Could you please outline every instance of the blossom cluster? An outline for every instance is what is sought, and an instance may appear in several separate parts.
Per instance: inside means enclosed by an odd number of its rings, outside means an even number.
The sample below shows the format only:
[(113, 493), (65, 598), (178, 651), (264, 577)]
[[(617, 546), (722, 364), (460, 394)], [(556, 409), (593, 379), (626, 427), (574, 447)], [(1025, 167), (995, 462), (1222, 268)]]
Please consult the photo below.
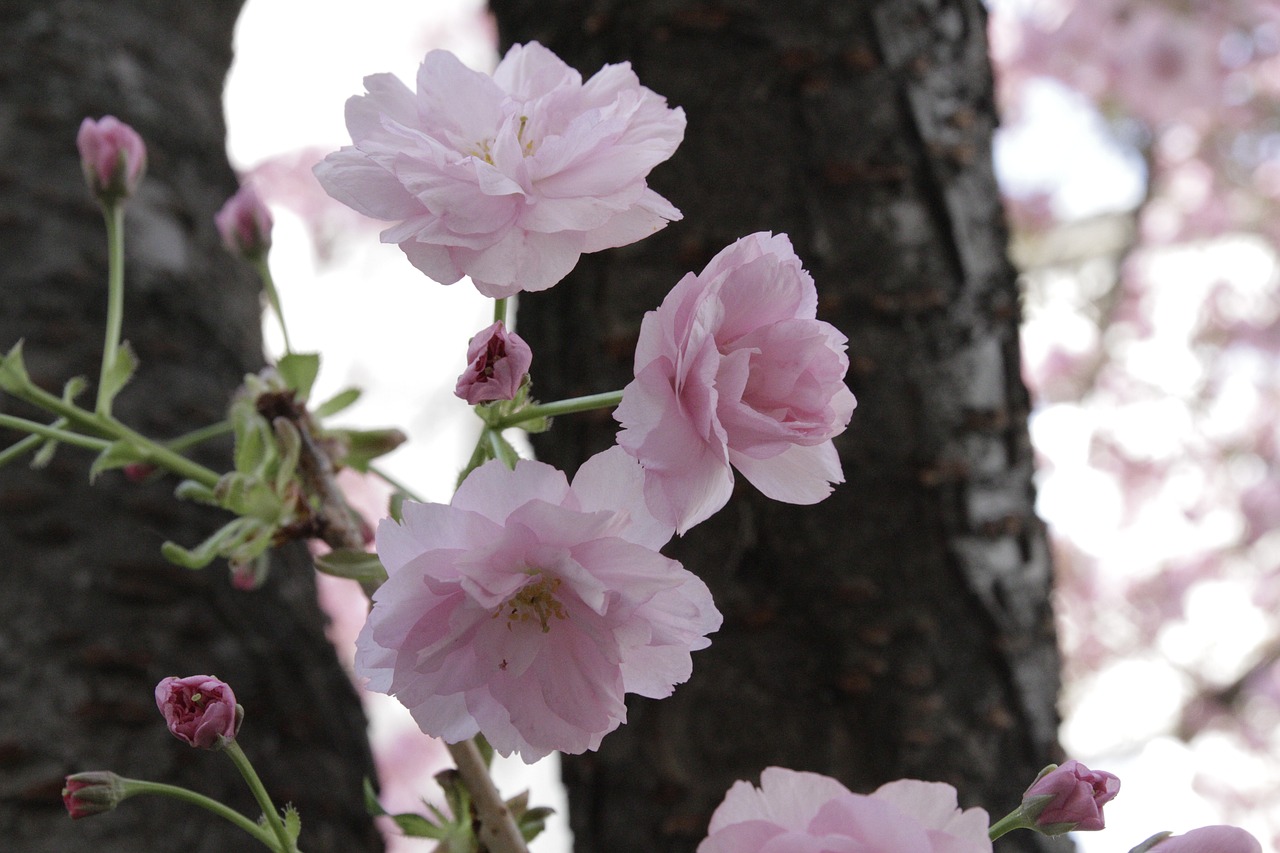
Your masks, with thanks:
[[(690, 655), (721, 622), (705, 585), (658, 549), (725, 506), (738, 471), (770, 498), (801, 504), (816, 503), (844, 480), (832, 439), (846, 428), (856, 402), (844, 382), (846, 337), (816, 316), (817, 290), (786, 236), (757, 232), (725, 248), (699, 274), (689, 273), (643, 321), (631, 382), (614, 414), (623, 426), (615, 448), (588, 461), (573, 480), (541, 463), (490, 461), (470, 473), (449, 505), (406, 503), (402, 520), (380, 525), (376, 549), (388, 573), (359, 640), (356, 669), (371, 689), (397, 695), (425, 731), (453, 742), (482, 733), (499, 752), (534, 760), (553, 750), (588, 751), (625, 719), (624, 692), (663, 697), (691, 674)], [(316, 175), (329, 194), (365, 214), (396, 223), (383, 232), (422, 272), (447, 285), (468, 274), (480, 293), (497, 298), (546, 289), (565, 277), (583, 253), (633, 242), (680, 218), (679, 211), (645, 184), (649, 170), (672, 155), (684, 132), (684, 115), (639, 83), (628, 65), (608, 65), (587, 81), (537, 42), (511, 48), (491, 76), (467, 69), (451, 53), (432, 51), (420, 66), (416, 94), (390, 74), (365, 78), (367, 93), (347, 101), (347, 122), (353, 142), (316, 166)], [(500, 412), (521, 406), (533, 353), (501, 320), (473, 337), (456, 394), (475, 406), (515, 400)]]

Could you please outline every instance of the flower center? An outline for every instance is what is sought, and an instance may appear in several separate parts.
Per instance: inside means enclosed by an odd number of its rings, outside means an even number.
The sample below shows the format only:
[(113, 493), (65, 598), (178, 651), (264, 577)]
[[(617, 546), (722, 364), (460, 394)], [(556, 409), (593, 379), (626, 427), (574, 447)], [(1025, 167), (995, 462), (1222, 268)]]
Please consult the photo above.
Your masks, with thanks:
[(513, 624), (537, 620), (543, 633), (550, 632), (549, 619), (553, 617), (562, 620), (567, 618), (567, 614), (555, 594), (561, 583), (560, 578), (549, 578), (538, 572), (539, 579), (524, 586), (510, 599), (498, 608), (494, 615), (494, 619), (505, 613), (509, 630)]

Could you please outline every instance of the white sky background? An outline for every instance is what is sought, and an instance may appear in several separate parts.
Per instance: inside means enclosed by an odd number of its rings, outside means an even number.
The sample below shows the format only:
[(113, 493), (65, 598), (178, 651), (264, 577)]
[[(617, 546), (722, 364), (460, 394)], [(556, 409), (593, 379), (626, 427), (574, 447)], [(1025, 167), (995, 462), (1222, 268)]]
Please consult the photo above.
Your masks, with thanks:
[[(341, 246), (338, 265), (318, 266), (305, 225), (278, 206), (272, 264), (296, 350), (321, 352), (325, 358), (316, 392), (318, 400), (352, 384), (366, 389), (362, 401), (337, 419), (348, 426), (397, 426), (408, 431), (411, 441), (386, 459), (383, 468), (429, 500), (448, 501), (456, 474), (470, 453), (477, 425), (468, 406), (451, 393), (470, 335), (491, 322), (491, 304), (464, 281), (447, 288), (434, 284), (408, 264), (397, 247), (378, 244), (374, 227)], [(425, 51), (436, 46), (451, 49), (472, 67), (493, 67), (492, 34), (480, 14), (485, 0), (365, 0), (358, 15), (342, 0), (312, 0), (301, 15), (294, 0), (248, 0), (237, 29), (236, 60), (226, 91), (230, 156), (235, 167), (247, 171), (270, 157), (312, 146), (331, 151), (350, 142), (342, 116), (346, 98), (363, 92), (363, 76), (391, 71), (411, 85)], [(1063, 738), (1076, 757), (1122, 776), (1122, 795), (1107, 810), (1109, 830), (1076, 836), (1084, 853), (1125, 850), (1159, 829), (1179, 831), (1224, 820), (1191, 790), (1193, 756), (1186, 745), (1165, 737), (1131, 748), (1164, 725), (1157, 710), (1181, 694), (1162, 668), (1133, 661), (1103, 675), (1079, 694)], [(1143, 192), (1140, 162), (1115, 144), (1083, 99), (1056, 83), (1034, 85), (1023, 124), (998, 138), (995, 158), (1002, 182), (1013, 192), (1048, 191), (1056, 214), (1068, 218), (1133, 208)], [(570, 849), (556, 762), (545, 761), (534, 779), (507, 777), (499, 779), (507, 796), (532, 785), (532, 803), (556, 806), (559, 813), (550, 831), (533, 844), (536, 853), (558, 853)], [(1079, 496), (1096, 485), (1063, 472), (1057, 482), (1041, 482), (1042, 515), (1066, 528), (1091, 524), (1088, 515), (1073, 517), (1064, 509), (1100, 506)], [(1088, 438), (1084, 423), (1067, 410), (1040, 414), (1033, 435), (1043, 451), (1063, 459)], [(386, 746), (415, 728), (398, 704), (389, 699), (372, 707), (374, 744)], [(268, 349), (277, 355), (283, 347), (273, 318), (265, 323)], [(433, 798), (435, 764), (428, 764), (417, 791)], [(435, 842), (417, 839), (392, 849), (427, 852)], [(411, 798), (387, 804), (393, 810), (415, 810)], [(1223, 611), (1215, 608), (1218, 630), (1229, 634), (1235, 625), (1221, 625)]]

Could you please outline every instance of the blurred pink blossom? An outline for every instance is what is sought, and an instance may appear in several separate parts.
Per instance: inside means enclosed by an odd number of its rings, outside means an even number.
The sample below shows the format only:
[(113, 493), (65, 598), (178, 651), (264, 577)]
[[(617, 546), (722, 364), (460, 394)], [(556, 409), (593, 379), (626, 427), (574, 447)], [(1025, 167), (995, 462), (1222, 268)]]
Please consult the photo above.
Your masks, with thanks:
[(772, 767), (763, 770), (759, 789), (744, 780), (734, 784), (711, 818), (708, 837), (697, 847), (697, 853), (762, 853), (776, 851), (803, 851), (809, 853), (840, 850), (909, 851), (913, 853), (990, 853), (992, 846), (988, 838), (988, 815), (980, 807), (960, 811), (954, 787), (941, 783), (902, 779), (882, 786), (870, 795), (854, 794), (836, 780), (819, 774)]
[(844, 477), (831, 439), (846, 428), (856, 403), (843, 381), (848, 365), (845, 336), (828, 323), (816, 320), (817, 291), (786, 236), (760, 232), (740, 239), (714, 257), (701, 274), (688, 273), (642, 323), (635, 359), (635, 376), (614, 415), (624, 427), (617, 440), (645, 468), (645, 494), (652, 512), (682, 533), (723, 507), (733, 490), (733, 467), (768, 497), (789, 503), (810, 504), (823, 500)]
[(684, 136), (685, 114), (639, 83), (627, 63), (605, 66), (584, 84), (581, 75), (537, 42), (512, 46), (491, 77), (467, 68), (450, 52), (430, 51), (419, 70), (416, 95), (390, 73), (365, 78), (368, 94), (348, 100), (345, 118), (354, 143), (328, 156), (314, 171), (330, 195), (369, 217), (398, 223), (382, 232), (382, 242), (397, 243), (416, 267), (444, 285), (469, 275), (480, 292), (496, 299), (549, 288), (566, 276), (582, 254), (632, 243), (681, 218), (679, 211), (645, 184), (650, 169), (670, 157)]
[(87, 185), (96, 197), (108, 202), (132, 195), (142, 178), (147, 160), (145, 144), (137, 132), (130, 126), (109, 115), (95, 121), (87, 117), (81, 123), (76, 140)]
[(1043, 834), (1056, 835), (1071, 831), (1101, 831), (1105, 826), (1103, 806), (1115, 797), (1120, 787), (1119, 777), (1104, 771), (1093, 771), (1075, 759), (1067, 761), (1039, 777), (1023, 794), (1022, 811), (1034, 821), (1036, 829)]
[(156, 703), (173, 735), (194, 747), (204, 749), (220, 749), (235, 738), (241, 721), (241, 716), (231, 687), (213, 676), (197, 675), (182, 678), (166, 677), (159, 682), (155, 689)]
[(270, 249), (273, 219), (264, 202), (251, 185), (244, 185), (229, 199), (215, 215), (215, 224), (224, 245), (232, 254), (252, 260), (260, 258)]
[(625, 721), (624, 692), (663, 698), (691, 674), (690, 652), (709, 645), (705, 635), (719, 628), (721, 618), (704, 583), (656, 550), (669, 540), (672, 528), (653, 519), (644, 507), (640, 466), (615, 447), (586, 461), (570, 486), (563, 473), (543, 463), (521, 460), (512, 471), (494, 459), (468, 475), (449, 505), (405, 502), (402, 523), (381, 522), (376, 547), (390, 577), (376, 593), (371, 614), (357, 641), (356, 672), (372, 690), (397, 696), (424, 731), (454, 743), (481, 732), (502, 755), (517, 753), (529, 763), (555, 750), (576, 753), (597, 748), (603, 736)]
[(1160, 841), (1150, 848), (1155, 853), (1262, 853), (1262, 848), (1257, 839), (1248, 832), (1236, 826), (1216, 825), (1198, 828), (1184, 834), (1170, 837)]
[(470, 339), (467, 355), (468, 365), (456, 382), (455, 394), (473, 406), (483, 402), (513, 399), (527, 374), (532, 360), (532, 353), (527, 343), (514, 332), (507, 332), (503, 323), (499, 321), (479, 332)]

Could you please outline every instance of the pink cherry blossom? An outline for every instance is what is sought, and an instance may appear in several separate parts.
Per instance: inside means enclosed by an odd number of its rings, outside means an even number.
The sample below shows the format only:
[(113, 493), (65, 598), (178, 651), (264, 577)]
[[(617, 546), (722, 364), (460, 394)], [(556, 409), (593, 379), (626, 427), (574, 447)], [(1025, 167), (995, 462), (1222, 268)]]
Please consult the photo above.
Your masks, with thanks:
[(1034, 822), (1036, 830), (1052, 835), (1073, 831), (1101, 831), (1105, 826), (1103, 806), (1114, 798), (1119, 791), (1121, 781), (1114, 775), (1104, 771), (1093, 771), (1076, 760), (1070, 760), (1040, 776), (1023, 794), (1023, 810)]
[(681, 218), (679, 211), (645, 184), (650, 169), (670, 157), (684, 136), (685, 114), (639, 83), (627, 63), (605, 66), (584, 84), (580, 74), (538, 43), (512, 46), (491, 76), (468, 69), (449, 51), (430, 51), (419, 70), (416, 95), (392, 74), (366, 77), (367, 94), (348, 100), (345, 118), (354, 143), (328, 156), (314, 171), (330, 195), (367, 216), (397, 223), (381, 233), (383, 242), (397, 243), (416, 267), (444, 285), (469, 275), (480, 292), (495, 299), (548, 288), (566, 276), (582, 254), (632, 243)]
[(514, 332), (507, 332), (503, 323), (499, 320), (470, 339), (467, 355), (468, 365), (456, 382), (455, 394), (473, 406), (487, 401), (510, 400), (514, 398), (531, 365), (532, 353), (527, 343)]
[(512, 471), (495, 459), (470, 473), (449, 505), (405, 502), (402, 523), (384, 520), (377, 531), (377, 551), (390, 577), (374, 595), (372, 611), (357, 641), (355, 669), (373, 691), (394, 695), (408, 708), (423, 731), (453, 743), (482, 733), (500, 754), (517, 753), (529, 763), (555, 750), (576, 753), (597, 748), (604, 736), (626, 720), (624, 692), (662, 698), (692, 674), (691, 651), (709, 645), (705, 635), (719, 628), (721, 618), (704, 583), (656, 550), (670, 539), (672, 529), (648, 515), (641, 492), (642, 470), (623, 452), (615, 447), (586, 461), (570, 485), (564, 474), (544, 463), (521, 460)]
[(76, 140), (86, 181), (96, 197), (105, 201), (112, 201), (131, 195), (136, 189), (145, 170), (147, 158), (145, 143), (131, 126), (109, 115), (97, 121), (87, 118), (82, 121)]
[(273, 220), (269, 210), (256, 191), (250, 185), (244, 185), (229, 199), (215, 215), (215, 224), (224, 245), (233, 254), (250, 259), (261, 258), (270, 249)]
[(701, 274), (686, 274), (657, 309), (643, 319), (636, 353), (634, 381), (627, 386), (615, 415), (624, 427), (617, 441), (645, 467), (645, 493), (652, 512), (682, 533), (726, 504), (733, 486), (732, 466), (769, 498), (796, 504), (814, 504), (829, 495), (832, 483), (844, 482), (841, 467), (831, 439), (846, 428), (856, 403), (843, 381), (848, 365), (845, 336), (828, 323), (816, 320), (817, 295), (812, 279), (802, 267), (786, 236), (761, 232), (740, 239), (714, 257)]
[(167, 677), (160, 681), (155, 689), (156, 703), (173, 735), (191, 746), (204, 749), (219, 749), (235, 738), (242, 718), (231, 687), (213, 676), (196, 675), (183, 678)]
[(697, 847), (697, 853), (819, 853), (831, 851), (910, 851), (914, 853), (991, 853), (986, 812), (978, 807), (962, 811), (957, 806), (957, 792), (948, 784), (905, 779), (888, 783), (869, 795), (854, 794), (838, 781), (819, 774), (772, 767), (763, 770), (759, 789), (744, 781), (735, 783), (711, 818), (708, 837)]
[(1215, 825), (1198, 828), (1181, 835), (1169, 837), (1156, 843), (1150, 850), (1154, 853), (1262, 853), (1261, 844), (1252, 834), (1236, 826)]

